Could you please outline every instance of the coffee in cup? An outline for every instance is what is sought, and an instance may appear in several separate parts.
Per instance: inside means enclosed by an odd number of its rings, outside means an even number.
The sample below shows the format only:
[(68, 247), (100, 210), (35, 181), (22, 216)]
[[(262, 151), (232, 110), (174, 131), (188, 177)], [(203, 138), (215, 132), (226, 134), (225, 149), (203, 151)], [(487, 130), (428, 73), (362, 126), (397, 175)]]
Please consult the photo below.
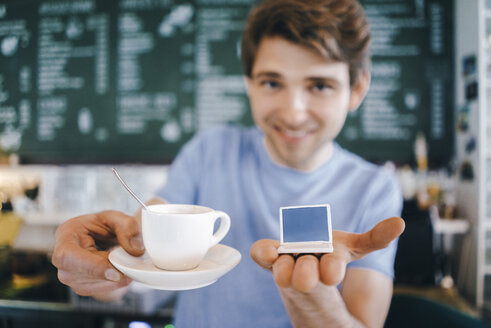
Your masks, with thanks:
[[(142, 208), (142, 230), (143, 240), (146, 250), (154, 265), (161, 269), (178, 271), (192, 269), (198, 266), (203, 259), (209, 249), (219, 243), (229, 231), (230, 225), (230, 218), (226, 213), (202, 206), (178, 204), (161, 204), (147, 206), (148, 210)], [(217, 231), (213, 234), (214, 224), (217, 219), (221, 219)]]

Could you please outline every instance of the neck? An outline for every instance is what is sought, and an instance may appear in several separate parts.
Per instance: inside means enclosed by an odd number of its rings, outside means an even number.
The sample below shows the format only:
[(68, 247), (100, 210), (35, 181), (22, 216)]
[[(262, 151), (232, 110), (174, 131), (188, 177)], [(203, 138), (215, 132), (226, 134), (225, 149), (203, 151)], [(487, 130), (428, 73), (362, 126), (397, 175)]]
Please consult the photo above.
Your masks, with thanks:
[(333, 141), (328, 142), (318, 149), (306, 159), (297, 161), (293, 160), (283, 159), (276, 155), (274, 151), (271, 151), (272, 144), (271, 146), (268, 141), (269, 140), (265, 140), (265, 147), (269, 156), (274, 163), (280, 166), (292, 169), (303, 172), (310, 172), (314, 171), (323, 165), (331, 159), (333, 153), (334, 147)]

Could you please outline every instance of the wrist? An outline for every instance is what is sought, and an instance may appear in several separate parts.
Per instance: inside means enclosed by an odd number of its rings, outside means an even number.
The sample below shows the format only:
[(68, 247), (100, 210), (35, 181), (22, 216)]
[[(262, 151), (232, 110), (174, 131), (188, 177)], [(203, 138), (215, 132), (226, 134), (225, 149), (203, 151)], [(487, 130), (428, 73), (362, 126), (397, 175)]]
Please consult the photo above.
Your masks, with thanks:
[(364, 325), (349, 312), (343, 299), (337, 287), (333, 286), (329, 286), (319, 283), (311, 292), (304, 293), (291, 288), (283, 288), (279, 287), (279, 291), (292, 323), (294, 327), (364, 327)]

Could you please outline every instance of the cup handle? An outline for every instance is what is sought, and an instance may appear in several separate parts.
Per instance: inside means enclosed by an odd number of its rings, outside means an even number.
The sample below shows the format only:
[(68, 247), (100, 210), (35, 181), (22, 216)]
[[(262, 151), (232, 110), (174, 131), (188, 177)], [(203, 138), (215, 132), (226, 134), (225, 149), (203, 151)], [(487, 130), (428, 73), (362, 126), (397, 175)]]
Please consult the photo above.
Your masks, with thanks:
[(222, 211), (215, 211), (218, 216), (215, 220), (220, 219), (220, 225), (218, 229), (211, 239), (209, 248), (213, 247), (214, 246), (220, 242), (225, 236), (228, 232), (230, 228), (230, 219), (229, 215)]

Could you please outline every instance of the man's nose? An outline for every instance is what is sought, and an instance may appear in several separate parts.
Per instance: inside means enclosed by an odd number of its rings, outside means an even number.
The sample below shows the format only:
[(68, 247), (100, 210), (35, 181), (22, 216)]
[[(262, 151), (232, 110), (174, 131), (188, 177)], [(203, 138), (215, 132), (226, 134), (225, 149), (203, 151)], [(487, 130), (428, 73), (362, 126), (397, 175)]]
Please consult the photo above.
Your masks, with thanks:
[(307, 96), (303, 90), (299, 88), (288, 88), (286, 93), (285, 102), (285, 106), (288, 110), (297, 111), (306, 111), (307, 109)]
[(306, 121), (308, 114), (308, 100), (306, 95), (300, 90), (295, 89), (291, 89), (286, 93), (284, 101), (284, 105), (282, 109), (282, 115), (284, 122), (289, 124), (293, 126), (299, 125)]

